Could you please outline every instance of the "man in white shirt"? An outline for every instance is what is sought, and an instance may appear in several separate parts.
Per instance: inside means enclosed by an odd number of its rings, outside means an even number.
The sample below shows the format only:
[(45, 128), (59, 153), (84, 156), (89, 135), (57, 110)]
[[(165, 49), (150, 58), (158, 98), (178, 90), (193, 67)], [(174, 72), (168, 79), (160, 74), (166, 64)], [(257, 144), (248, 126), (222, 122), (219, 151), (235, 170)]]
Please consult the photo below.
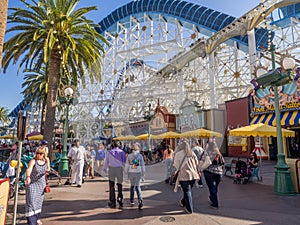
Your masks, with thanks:
[(72, 167), (71, 184), (77, 183), (77, 187), (81, 187), (82, 186), (83, 176), (84, 158), (84, 154), (85, 150), (83, 146), (80, 145), (80, 141), (77, 139), (75, 139), (74, 142), (74, 146), (69, 150), (68, 155), (69, 160)]

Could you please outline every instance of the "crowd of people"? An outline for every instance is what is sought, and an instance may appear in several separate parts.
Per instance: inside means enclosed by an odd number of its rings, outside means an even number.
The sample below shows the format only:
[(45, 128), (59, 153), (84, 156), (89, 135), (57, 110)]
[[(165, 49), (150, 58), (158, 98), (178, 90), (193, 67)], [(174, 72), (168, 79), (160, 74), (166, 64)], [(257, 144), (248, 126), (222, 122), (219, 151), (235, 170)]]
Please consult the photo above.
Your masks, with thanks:
[[(137, 142), (132, 145), (123, 145), (118, 141), (113, 141), (108, 145), (102, 142), (95, 144), (89, 144), (82, 145), (77, 138), (68, 147), (68, 151), (67, 155), (69, 159), (70, 171), (70, 177), (69, 184), (82, 187), (85, 178), (93, 179), (97, 176), (108, 177), (109, 194), (108, 199), (108, 206), (111, 208), (123, 208), (123, 178), (127, 177), (130, 182), (130, 205), (133, 206), (137, 203), (138, 209), (142, 209), (144, 204), (140, 181), (144, 180), (146, 169), (146, 162), (149, 162), (149, 154), (146, 155), (141, 144)], [(210, 208), (219, 209), (218, 192), (218, 188), (223, 172), (224, 159), (216, 144), (214, 138), (210, 138), (204, 147), (201, 147), (201, 143), (197, 140), (192, 141), (192, 146), (187, 139), (180, 139), (173, 150), (170, 145), (164, 143), (160, 145), (159, 150), (152, 153), (154, 161), (159, 153), (165, 168), (165, 173), (166, 183), (169, 183), (170, 178), (174, 173), (178, 174), (174, 187), (175, 193), (180, 186), (182, 193), (182, 197), (179, 202), (179, 206), (184, 207), (186, 213), (190, 214), (194, 211), (193, 206), (192, 189), (195, 185), (199, 188), (203, 187), (203, 179), (205, 179), (209, 194)], [(50, 161), (48, 157), (47, 141), (43, 141), (36, 145), (35, 151), (27, 149), (25, 144), (23, 151), (24, 153), (28, 152), (33, 153), (33, 157), (26, 171), (26, 216), (28, 220), (28, 224), (41, 224), (39, 217), (41, 212), (44, 194), (44, 189), (46, 185), (46, 175), (50, 168)], [(248, 162), (249, 168), (255, 168), (258, 164), (258, 160), (256, 154), (251, 152)], [(211, 162), (209, 166), (203, 169), (202, 166), (208, 156)], [(17, 153), (17, 145), (12, 146), (12, 155)], [(176, 168), (173, 172), (171, 168)]]
[[(123, 208), (123, 174), (128, 177), (130, 184), (130, 204), (135, 206), (134, 195), (136, 192), (138, 209), (142, 209), (143, 205), (143, 199), (140, 184), (144, 178), (146, 161), (149, 160), (148, 155), (143, 151), (140, 143), (136, 143), (131, 146), (128, 145), (122, 146), (121, 142), (113, 141), (109, 146), (105, 146), (104, 143), (99, 143), (97, 149), (93, 151), (88, 143), (83, 149), (78, 140), (74, 140), (74, 146), (70, 148), (68, 155), (72, 169), (71, 184), (75, 184), (79, 187), (81, 187), (84, 175), (89, 176), (92, 180), (96, 175), (101, 176), (107, 173), (109, 185), (109, 197), (108, 206), (112, 208)], [(191, 148), (187, 140), (181, 139), (177, 145), (175, 151), (167, 144), (161, 152), (163, 162), (165, 166), (165, 172), (166, 182), (171, 176), (171, 168), (174, 167), (178, 172), (178, 177), (175, 184), (174, 191), (180, 186), (183, 192), (183, 196), (180, 202), (180, 206), (184, 207), (187, 213), (193, 213), (193, 207), (191, 190), (195, 184), (199, 187), (203, 187), (202, 175), (204, 177), (209, 190), (209, 198), (211, 202), (211, 208), (219, 208), (217, 193), (218, 193), (218, 185), (221, 179), (223, 173), (222, 169), (224, 164), (224, 160), (213, 138), (207, 142), (204, 150), (200, 145), (197, 139)], [(209, 156), (212, 164), (203, 171), (201, 171), (201, 164), (205, 156)]]
[[(141, 192), (140, 183), (145, 174), (145, 157), (141, 150), (142, 148), (140, 143), (136, 143), (131, 146), (127, 145), (122, 147), (121, 142), (114, 141), (109, 145), (106, 146), (102, 141), (97, 144), (97, 149), (93, 149), (90, 144), (86, 144), (85, 148), (80, 144), (79, 140), (74, 140), (73, 144), (68, 151), (68, 156), (70, 164), (71, 178), (69, 183), (70, 185), (74, 184), (81, 188), (85, 177), (92, 179), (96, 176), (108, 176), (109, 182), (109, 199), (108, 206), (112, 208), (116, 208), (118, 203), (119, 208), (123, 208), (123, 195), (122, 193), (123, 173), (125, 173), (130, 181), (130, 204), (134, 206), (134, 191), (137, 194), (138, 208), (142, 210), (143, 204), (142, 194)], [(117, 185), (117, 195), (115, 189)]]

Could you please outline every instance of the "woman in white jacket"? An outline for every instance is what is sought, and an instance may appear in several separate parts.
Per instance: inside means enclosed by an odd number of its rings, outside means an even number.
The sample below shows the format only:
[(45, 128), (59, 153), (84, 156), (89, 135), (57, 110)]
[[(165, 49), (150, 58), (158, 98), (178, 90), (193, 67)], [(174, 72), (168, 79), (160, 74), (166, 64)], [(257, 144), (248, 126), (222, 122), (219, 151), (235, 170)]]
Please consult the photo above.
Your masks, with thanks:
[(180, 184), (183, 192), (183, 197), (179, 202), (179, 203), (181, 207), (185, 207), (185, 211), (189, 214), (193, 212), (192, 191), (191, 191), (193, 186), (194, 186), (196, 180), (199, 179), (200, 175), (200, 171), (199, 164), (197, 157), (193, 151), (192, 151), (190, 146), (187, 142), (187, 141), (182, 140), (179, 144), (176, 151), (175, 150), (174, 165), (178, 172), (179, 170), (178, 178), (177, 178), (174, 190), (175, 192), (177, 191), (178, 183)]
[(141, 178), (144, 177), (145, 173), (145, 165), (143, 156), (140, 152), (141, 147), (139, 143), (135, 143), (134, 148), (134, 150), (128, 156), (126, 160), (125, 168), (125, 172), (128, 173), (128, 177), (130, 181), (130, 203), (133, 207), (134, 203), (134, 191), (136, 191), (138, 199), (138, 209), (142, 209), (143, 205), (143, 201), (142, 196), (140, 184)]

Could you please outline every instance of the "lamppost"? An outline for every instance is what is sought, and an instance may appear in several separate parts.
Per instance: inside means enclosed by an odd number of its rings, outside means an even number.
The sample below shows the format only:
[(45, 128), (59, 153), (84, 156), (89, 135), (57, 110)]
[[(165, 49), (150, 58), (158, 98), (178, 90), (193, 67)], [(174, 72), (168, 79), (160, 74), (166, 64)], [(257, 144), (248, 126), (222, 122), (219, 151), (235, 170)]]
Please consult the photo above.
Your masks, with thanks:
[(60, 104), (66, 104), (65, 117), (64, 125), (63, 142), (63, 146), (62, 157), (59, 166), (59, 174), (63, 177), (64, 177), (68, 176), (69, 172), (68, 164), (67, 149), (67, 143), (69, 124), (69, 118), (68, 120), (69, 114), (69, 108), (70, 104), (74, 104), (75, 97), (74, 99), (75, 91), (75, 87), (73, 86), (68, 85), (63, 88), (63, 96), (60, 96), (59, 100), (60, 102)]
[(148, 110), (145, 112), (144, 117), (145, 120), (148, 121), (148, 136), (147, 141), (148, 139), (148, 149), (150, 153), (151, 151), (151, 145), (150, 141), (151, 129), (151, 121), (154, 117), (155, 119), (155, 113), (152, 109), (151, 111), (151, 103), (149, 103), (148, 106)]
[[(275, 167), (275, 171), (274, 192), (278, 194), (285, 195), (293, 195), (295, 194), (292, 183), (290, 174), (289, 167), (286, 163), (285, 156), (283, 149), (283, 143), (282, 130), (280, 116), (280, 109), (278, 93), (278, 86), (286, 84), (292, 81), (294, 79), (291, 75), (292, 70), (295, 66), (295, 63), (293, 59), (288, 57), (284, 57), (282, 61), (282, 65), (285, 71), (275, 68), (275, 46), (272, 42), (270, 46), (272, 65), (272, 71), (268, 72), (264, 70), (260, 69), (261, 76), (256, 79), (257, 84), (262, 88), (268, 86), (272, 86), (274, 89), (274, 95), (275, 111), (276, 123), (277, 145), (278, 150), (277, 159), (277, 163)], [(263, 74), (263, 72), (267, 72), (268, 73)]]

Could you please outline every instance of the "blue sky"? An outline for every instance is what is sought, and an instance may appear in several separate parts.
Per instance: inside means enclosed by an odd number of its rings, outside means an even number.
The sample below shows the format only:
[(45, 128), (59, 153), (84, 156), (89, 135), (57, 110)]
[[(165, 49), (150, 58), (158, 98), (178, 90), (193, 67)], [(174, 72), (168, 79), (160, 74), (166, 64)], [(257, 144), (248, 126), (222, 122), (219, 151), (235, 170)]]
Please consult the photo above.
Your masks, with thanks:
[[(0, 75), (0, 106), (5, 107), (11, 110), (24, 99), (20, 93), (22, 92), (21, 85), (23, 82), (23, 74), (21, 70), (17, 76), (18, 64), (14, 65), (10, 65), (5, 75), (1, 70)], [(190, 2), (205, 6), (210, 8), (233, 16), (238, 17), (242, 15), (259, 4), (262, 0), (195, 0), (190, 0)], [(78, 7), (93, 6), (97, 6), (98, 10), (94, 11), (87, 15), (88, 18), (93, 20), (97, 23), (116, 9), (127, 3), (131, 2), (131, 0), (81, 0)], [(17, 7), (21, 6), (19, 0), (9, 0), (9, 7)]]

